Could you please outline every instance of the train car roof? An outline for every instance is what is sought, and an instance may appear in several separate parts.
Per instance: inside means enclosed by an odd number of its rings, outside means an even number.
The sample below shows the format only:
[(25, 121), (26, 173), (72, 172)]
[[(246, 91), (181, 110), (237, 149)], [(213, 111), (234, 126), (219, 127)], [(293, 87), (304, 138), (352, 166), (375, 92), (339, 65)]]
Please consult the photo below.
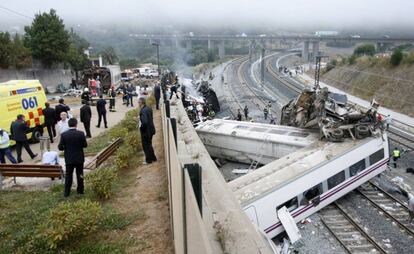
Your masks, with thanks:
[(247, 139), (254, 139), (263, 140), (264, 136), (267, 136), (268, 141), (274, 141), (279, 143), (296, 144), (294, 145), (306, 146), (317, 141), (318, 139), (318, 133), (313, 131), (294, 127), (248, 122), (218, 119), (204, 122), (195, 127), (197, 132), (213, 133), (219, 135), (244, 137)]
[(329, 160), (338, 156), (358, 146), (375, 139), (371, 137), (360, 140), (347, 140), (344, 142), (338, 143), (318, 141), (293, 153), (289, 154), (262, 167), (248, 174), (229, 182), (229, 186), (232, 190), (242, 206), (250, 203), (257, 199), (290, 182), (313, 170), (319, 165), (325, 163)]

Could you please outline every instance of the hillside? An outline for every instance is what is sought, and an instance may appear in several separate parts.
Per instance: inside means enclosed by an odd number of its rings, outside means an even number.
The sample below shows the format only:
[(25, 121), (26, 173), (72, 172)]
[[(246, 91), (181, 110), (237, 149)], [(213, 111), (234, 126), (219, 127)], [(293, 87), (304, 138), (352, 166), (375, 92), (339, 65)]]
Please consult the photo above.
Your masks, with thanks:
[(388, 57), (361, 57), (356, 60), (354, 64), (338, 64), (332, 69), (326, 72), (321, 76), (321, 80), (326, 83), (334, 86), (349, 93), (369, 101), (374, 98), (383, 106), (408, 115), (414, 117), (414, 64), (404, 63), (397, 67), (393, 67), (389, 63)]

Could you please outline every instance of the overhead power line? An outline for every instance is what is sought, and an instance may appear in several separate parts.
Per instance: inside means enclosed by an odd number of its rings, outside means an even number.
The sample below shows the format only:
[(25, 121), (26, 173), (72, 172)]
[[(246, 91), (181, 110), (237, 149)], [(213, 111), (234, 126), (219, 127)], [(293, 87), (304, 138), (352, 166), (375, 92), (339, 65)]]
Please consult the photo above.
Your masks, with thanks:
[(1, 5), (0, 6), (0, 10), (2, 10), (6, 12), (11, 13), (18, 16), (28, 19), (33, 20), (34, 18), (32, 17), (21, 13), (13, 10), (9, 8), (5, 7)]

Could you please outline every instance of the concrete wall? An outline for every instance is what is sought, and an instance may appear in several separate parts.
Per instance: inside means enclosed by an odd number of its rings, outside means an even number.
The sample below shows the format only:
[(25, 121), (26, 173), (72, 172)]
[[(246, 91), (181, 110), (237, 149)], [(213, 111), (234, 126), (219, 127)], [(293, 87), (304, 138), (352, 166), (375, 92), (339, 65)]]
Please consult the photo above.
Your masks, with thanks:
[[(171, 116), (177, 120), (177, 136), (178, 150), (175, 145), (169, 119), (165, 117), (166, 113), (163, 105), (162, 110), (164, 143), (165, 151), (166, 167), (169, 183), (170, 216), (171, 220), (175, 253), (180, 254), (195, 253), (206, 254), (210, 253), (249, 254), (259, 254), (273, 253), (268, 242), (257, 230), (249, 220), (208, 153), (188, 118), (180, 100), (175, 100), (171, 102)], [(202, 216), (198, 209), (193, 191), (183, 166), (192, 163), (200, 164), (202, 171)]]
[(11, 80), (20, 80), (29, 79), (33, 80), (34, 79), (39, 80), (43, 87), (49, 87), (47, 86), (57, 87), (58, 84), (63, 83), (67, 88), (71, 82), (72, 74), (70, 70), (58, 69), (24, 69), (20, 70), (10, 69), (0, 69), (0, 82), (5, 82)]

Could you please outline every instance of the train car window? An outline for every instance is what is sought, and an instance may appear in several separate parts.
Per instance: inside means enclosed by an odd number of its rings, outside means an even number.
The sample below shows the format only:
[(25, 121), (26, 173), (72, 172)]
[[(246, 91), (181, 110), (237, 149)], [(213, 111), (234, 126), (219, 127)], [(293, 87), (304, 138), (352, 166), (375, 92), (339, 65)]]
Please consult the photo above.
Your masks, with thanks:
[(291, 211), (297, 208), (298, 206), (298, 199), (299, 198), (295, 197), (290, 200), (289, 200), (282, 204), (276, 207), (276, 211), (277, 210), (281, 209), (284, 205), (289, 210), (287, 211)]
[(381, 149), (376, 152), (370, 155), (369, 158), (370, 165), (372, 165), (376, 163), (382, 159), (384, 158), (384, 149)]
[(297, 137), (302, 137), (304, 138), (308, 136), (310, 134), (308, 133), (296, 132), (292, 132), (287, 135)]
[(275, 129), (273, 129), (269, 131), (270, 133), (277, 134), (286, 134), (287, 132), (286, 131)]
[(264, 128), (262, 128), (254, 127), (250, 129), (250, 131), (259, 132), (265, 132), (268, 130)]
[(323, 187), (322, 183), (321, 183), (317, 185), (304, 192), (303, 193), (303, 198), (301, 202), (301, 205), (306, 205), (314, 198), (322, 194), (323, 192)]
[(327, 183), (328, 181), (328, 189), (331, 189), (343, 182), (345, 179), (345, 171), (342, 171), (340, 172), (329, 178), (328, 177)]
[(354, 164), (349, 167), (350, 173), (350, 175), (351, 177), (356, 175), (360, 172), (364, 170), (366, 167), (365, 159), (363, 159), (358, 162)]

